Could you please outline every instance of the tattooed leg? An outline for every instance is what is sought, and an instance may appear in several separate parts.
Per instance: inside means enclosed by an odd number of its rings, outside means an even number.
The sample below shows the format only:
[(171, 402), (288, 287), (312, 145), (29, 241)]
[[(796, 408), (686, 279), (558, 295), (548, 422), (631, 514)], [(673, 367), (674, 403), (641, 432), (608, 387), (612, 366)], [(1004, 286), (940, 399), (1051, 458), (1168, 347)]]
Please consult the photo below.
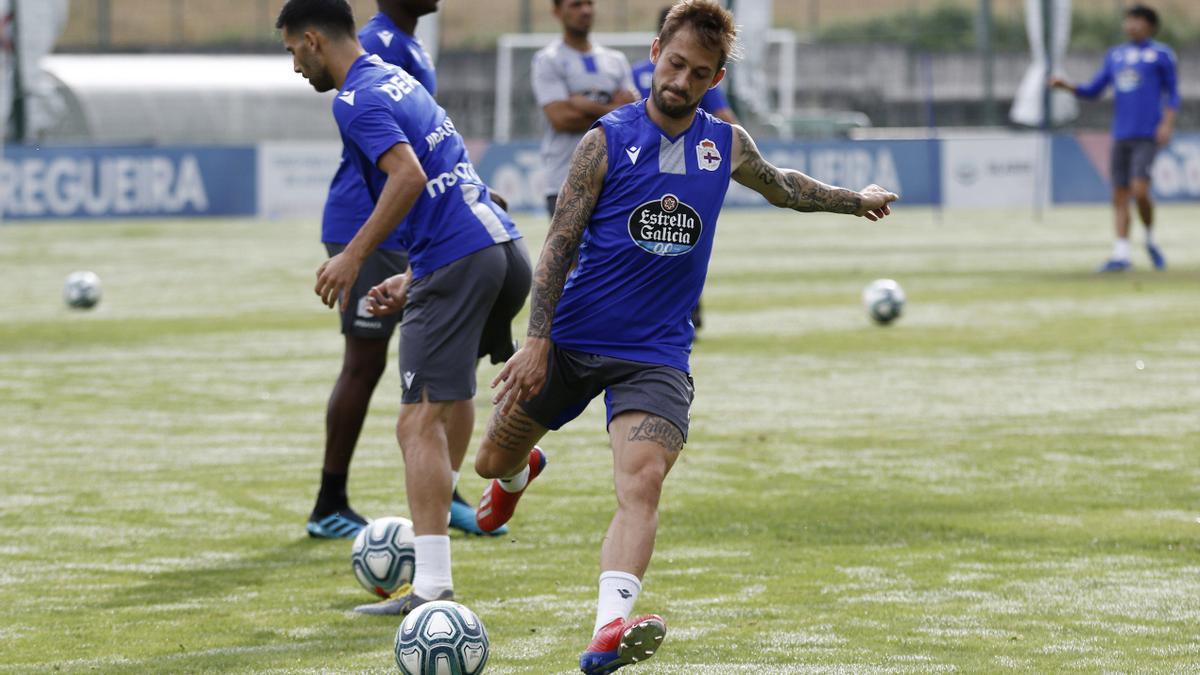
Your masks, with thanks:
[(623, 571), (642, 578), (651, 558), (657, 526), (659, 500), (664, 479), (678, 457), (683, 444), (683, 436), (679, 429), (663, 418), (642, 412), (625, 412), (614, 417), (609, 428), (614, 457), (614, 481), (618, 506), (607, 533), (601, 550), (601, 569)]
[(529, 454), (537, 442), (549, 431), (516, 407), (508, 413), (502, 415), (498, 408), (489, 422), (487, 432), (476, 456), (476, 471), (482, 478), (504, 478), (512, 475), (528, 462)]

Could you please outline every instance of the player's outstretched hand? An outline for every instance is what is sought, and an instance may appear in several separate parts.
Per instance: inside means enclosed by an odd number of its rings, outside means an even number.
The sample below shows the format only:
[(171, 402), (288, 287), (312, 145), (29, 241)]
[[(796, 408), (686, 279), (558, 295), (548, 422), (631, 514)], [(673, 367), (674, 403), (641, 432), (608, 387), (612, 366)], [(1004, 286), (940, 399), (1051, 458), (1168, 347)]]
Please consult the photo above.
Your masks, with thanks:
[(349, 291), (357, 277), (361, 266), (361, 262), (342, 252), (325, 261), (319, 268), (317, 272), (317, 282), (314, 290), (326, 306), (332, 307), (338, 302), (342, 302), (342, 310), (346, 311), (345, 302)]
[(899, 199), (899, 196), (877, 185), (873, 184), (863, 189), (860, 193), (862, 201), (860, 209), (855, 212), (856, 216), (864, 217), (871, 221), (877, 221), (892, 213), (889, 204)]
[(400, 312), (406, 304), (410, 278), (409, 273), (403, 273), (388, 278), (368, 291), (367, 311), (374, 316), (385, 316)]
[(491, 384), (492, 389), (500, 388), (493, 397), (493, 404), (497, 405), (499, 414), (506, 416), (517, 402), (530, 400), (541, 391), (546, 381), (547, 369), (547, 357), (551, 344), (548, 338), (528, 338), (525, 344), (511, 357)]

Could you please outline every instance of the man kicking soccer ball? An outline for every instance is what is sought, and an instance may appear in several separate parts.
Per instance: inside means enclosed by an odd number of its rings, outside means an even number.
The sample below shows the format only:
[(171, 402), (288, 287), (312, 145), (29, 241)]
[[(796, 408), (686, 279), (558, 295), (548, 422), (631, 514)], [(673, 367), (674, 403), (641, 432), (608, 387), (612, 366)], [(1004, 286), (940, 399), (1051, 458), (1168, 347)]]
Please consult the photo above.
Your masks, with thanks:
[(618, 505), (601, 548), (598, 604), (592, 640), (579, 659), (584, 673), (606, 673), (653, 656), (665, 636), (665, 621), (653, 613), (630, 619), (653, 549), (662, 483), (686, 442), (693, 389), (688, 363), (693, 331), (688, 316), (703, 288), (718, 215), (731, 177), (766, 197), (771, 204), (804, 212), (823, 211), (858, 215), (873, 221), (888, 215), (896, 195), (874, 185), (860, 192), (829, 186), (797, 171), (776, 168), (764, 159), (745, 130), (696, 109), (704, 93), (723, 79), (725, 61), (735, 49), (736, 33), (732, 15), (714, 0), (686, 0), (674, 5), (650, 51), (655, 67), (650, 99), (620, 108), (600, 119), (576, 149), (535, 274), (527, 341), (496, 377), (496, 409), (476, 460), (477, 472), (492, 480), (476, 512), (481, 529), (490, 530), (509, 520), (523, 491), (545, 464), (545, 454), (534, 444), (550, 429), (557, 429), (582, 412), (591, 399), (604, 390)]

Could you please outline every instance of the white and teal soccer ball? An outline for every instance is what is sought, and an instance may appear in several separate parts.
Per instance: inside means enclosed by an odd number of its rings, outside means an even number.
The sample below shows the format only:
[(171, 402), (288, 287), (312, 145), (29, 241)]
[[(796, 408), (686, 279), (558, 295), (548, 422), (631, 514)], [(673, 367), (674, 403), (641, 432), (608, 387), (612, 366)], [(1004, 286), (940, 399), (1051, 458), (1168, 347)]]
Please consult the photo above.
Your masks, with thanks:
[(864, 290), (862, 296), (863, 304), (869, 315), (877, 324), (886, 325), (894, 321), (900, 317), (905, 306), (906, 298), (904, 291), (896, 281), (891, 279), (879, 279), (870, 283)]
[(415, 567), (414, 533), (412, 522), (406, 518), (389, 517), (373, 520), (359, 532), (353, 543), (351, 553), (351, 564), (355, 577), (367, 591), (382, 598), (386, 598), (403, 585), (412, 581)]
[(419, 606), (410, 613), (401, 624), (397, 632), (394, 647), (395, 659), (400, 671), (406, 675), (474, 675), (483, 672), (489, 655), (489, 641), (484, 625), (475, 613), (461, 604), (450, 601), (433, 601)]
[(69, 307), (77, 309), (88, 309), (93, 307), (100, 301), (102, 293), (100, 281), (95, 273), (88, 271), (77, 271), (72, 273), (67, 277), (63, 290), (63, 300)]

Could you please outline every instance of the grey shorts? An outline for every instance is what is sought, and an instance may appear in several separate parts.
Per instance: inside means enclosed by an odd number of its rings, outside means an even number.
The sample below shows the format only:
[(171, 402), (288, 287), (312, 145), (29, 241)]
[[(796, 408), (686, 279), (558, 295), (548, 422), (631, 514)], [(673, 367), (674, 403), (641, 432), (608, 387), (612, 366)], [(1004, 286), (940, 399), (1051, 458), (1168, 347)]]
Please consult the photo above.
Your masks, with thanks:
[[(366, 309), (367, 292), (374, 286), (394, 275), (402, 273), (408, 268), (408, 258), (406, 252), (400, 251), (377, 249), (365, 259), (348, 297), (349, 311), (339, 311), (341, 319), (341, 330), (343, 334), (370, 339), (389, 339), (400, 321), (403, 313), (380, 317), (373, 316)], [(324, 243), (328, 254), (331, 258), (345, 249), (345, 245), (340, 244)]]
[(1151, 169), (1158, 150), (1157, 142), (1153, 139), (1127, 139), (1114, 141), (1111, 156), (1111, 175), (1113, 187), (1129, 187), (1132, 179), (1137, 178), (1149, 180), (1151, 175)]
[(677, 427), (686, 441), (689, 427), (690, 409), (694, 396), (694, 384), (690, 375), (673, 367), (637, 362), (565, 349), (554, 345), (549, 355), (546, 385), (534, 398), (520, 404), (527, 415), (546, 428), (556, 430), (580, 415), (597, 395), (604, 391), (608, 425), (616, 415), (630, 411), (639, 411), (662, 417)]
[(403, 403), (419, 403), (425, 397), (430, 401), (456, 401), (473, 399), (476, 391), (476, 371), (479, 358), (490, 356), (493, 364), (507, 360), (514, 352), (511, 323), (524, 304), (531, 287), (531, 265), (522, 241), (518, 240), (490, 246), (451, 263), (413, 282), (409, 290), (401, 329), (400, 358)]

